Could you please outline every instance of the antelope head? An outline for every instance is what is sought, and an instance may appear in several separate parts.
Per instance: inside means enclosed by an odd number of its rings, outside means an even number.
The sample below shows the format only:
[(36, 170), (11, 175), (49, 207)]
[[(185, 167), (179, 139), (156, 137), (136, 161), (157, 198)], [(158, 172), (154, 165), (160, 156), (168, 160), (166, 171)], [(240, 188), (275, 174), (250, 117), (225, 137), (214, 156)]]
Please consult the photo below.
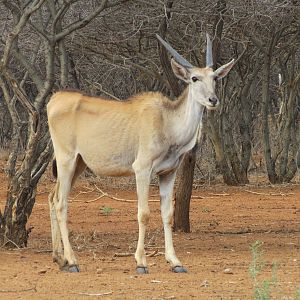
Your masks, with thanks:
[(214, 71), (212, 68), (213, 64), (212, 51), (212, 43), (210, 39), (208, 33), (207, 35), (206, 63), (206, 67), (204, 68), (195, 67), (184, 58), (165, 41), (158, 35), (156, 35), (161, 44), (166, 48), (168, 52), (172, 55), (171, 64), (174, 74), (180, 79), (189, 84), (189, 90), (192, 98), (196, 101), (210, 110), (216, 109), (219, 105), (220, 102), (218, 98), (215, 93), (215, 89), (216, 81), (226, 76), (234, 65), (234, 59), (228, 63), (220, 67)]

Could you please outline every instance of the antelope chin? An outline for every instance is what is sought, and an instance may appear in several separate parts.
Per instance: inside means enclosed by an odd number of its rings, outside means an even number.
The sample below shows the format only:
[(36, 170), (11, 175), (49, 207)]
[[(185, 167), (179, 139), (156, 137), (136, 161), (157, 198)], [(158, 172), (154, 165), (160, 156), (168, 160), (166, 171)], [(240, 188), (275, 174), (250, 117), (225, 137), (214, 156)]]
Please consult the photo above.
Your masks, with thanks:
[(205, 105), (208, 111), (209, 110), (217, 110), (219, 106), (218, 104), (216, 105)]

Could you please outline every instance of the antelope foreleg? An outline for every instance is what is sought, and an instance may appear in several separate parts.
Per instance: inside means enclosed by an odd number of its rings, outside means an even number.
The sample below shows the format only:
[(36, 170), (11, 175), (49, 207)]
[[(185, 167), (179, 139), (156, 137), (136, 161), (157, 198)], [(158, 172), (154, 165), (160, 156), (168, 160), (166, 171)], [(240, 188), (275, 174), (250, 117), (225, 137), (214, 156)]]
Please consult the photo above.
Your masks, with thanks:
[(139, 234), (137, 247), (135, 255), (137, 266), (137, 273), (144, 274), (148, 273), (148, 269), (146, 260), (146, 256), (144, 246), (144, 244), (146, 229), (149, 219), (150, 212), (148, 204), (148, 196), (149, 192), (150, 176), (151, 172), (147, 170), (135, 170), (136, 176), (136, 180), (138, 200), (138, 214)]
[(161, 214), (164, 228), (165, 242), (165, 257), (167, 261), (171, 264), (172, 271), (177, 273), (186, 272), (188, 271), (182, 266), (182, 264), (176, 256), (173, 244), (172, 233), (172, 229), (171, 225), (173, 216), (173, 210), (174, 212), (172, 200), (173, 190), (175, 179), (176, 173), (174, 170), (173, 172), (159, 176), (160, 195), (161, 201)]

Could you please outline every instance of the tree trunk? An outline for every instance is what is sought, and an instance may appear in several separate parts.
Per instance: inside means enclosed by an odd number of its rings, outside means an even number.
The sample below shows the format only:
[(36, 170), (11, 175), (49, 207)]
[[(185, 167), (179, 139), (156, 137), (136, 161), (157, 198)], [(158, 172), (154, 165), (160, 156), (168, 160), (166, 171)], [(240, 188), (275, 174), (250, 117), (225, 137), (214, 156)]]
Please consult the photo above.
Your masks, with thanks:
[[(30, 216), (35, 202), (37, 183), (44, 172), (52, 156), (53, 151), (51, 142), (48, 135), (44, 132), (38, 134), (33, 131), (31, 131), (25, 156), (18, 170), (9, 177), (9, 186), (7, 195), (7, 199), (3, 215), (0, 221), (0, 243), (6, 246), (26, 247), (31, 228), (26, 228), (27, 222)], [(31, 129), (36, 126), (34, 122), (30, 117)]]
[(190, 232), (189, 212), (190, 210), (190, 202), (192, 191), (194, 174), (194, 170), (196, 161), (196, 154), (198, 147), (197, 143), (192, 150), (186, 153), (181, 164), (178, 174), (178, 178), (177, 187), (175, 195), (175, 199), (174, 222), (173, 227), (174, 231)]
[(220, 116), (222, 129), (220, 130), (223, 134), (223, 147), (224, 155), (230, 167), (231, 176), (234, 180), (235, 185), (244, 184), (250, 183), (247, 176), (247, 171), (248, 167), (244, 169), (239, 158), (238, 154), (238, 150), (235, 144), (232, 127), (234, 126), (229, 114), (230, 109), (231, 108), (227, 106), (226, 112), (221, 112)]
[(289, 182), (294, 177), (297, 170), (297, 165), (296, 158), (298, 149), (299, 137), (298, 139), (299, 131), (299, 111), (294, 108), (299, 106), (299, 97), (297, 97), (297, 87), (299, 86), (300, 78), (300, 73), (297, 75), (292, 74), (292, 79), (290, 83), (286, 88), (285, 97), (281, 100), (286, 103), (281, 120), (281, 123), (279, 127), (279, 134), (281, 145), (281, 151), (279, 156), (278, 179), (281, 182)]
[(207, 131), (209, 138), (210, 138), (213, 145), (215, 151), (217, 167), (219, 168), (223, 178), (225, 184), (233, 186), (238, 184), (236, 181), (235, 177), (233, 175), (226, 159), (221, 140), (218, 127), (217, 124), (219, 123), (215, 120), (215, 116), (216, 112), (212, 111), (208, 111), (208, 119), (207, 117), (208, 123)]
[[(27, 245), (29, 235), (31, 228), (26, 228), (27, 221), (32, 211), (35, 202), (36, 190), (36, 186), (28, 185), (28, 182), (21, 176), (18, 181), (16, 179), (11, 182), (9, 188), (4, 214), (1, 223), (2, 232), (0, 232), (0, 243), (5, 246), (22, 247), (26, 247)], [(24, 186), (22, 182), (26, 183)]]
[(274, 184), (278, 182), (278, 178), (276, 173), (275, 164), (275, 160), (272, 155), (270, 139), (269, 115), (270, 105), (270, 73), (272, 52), (273, 48), (272, 47), (272, 43), (271, 41), (267, 48), (264, 54), (263, 66), (262, 73), (263, 74), (262, 79), (262, 132), (263, 136), (264, 156), (265, 158), (268, 177), (270, 182)]

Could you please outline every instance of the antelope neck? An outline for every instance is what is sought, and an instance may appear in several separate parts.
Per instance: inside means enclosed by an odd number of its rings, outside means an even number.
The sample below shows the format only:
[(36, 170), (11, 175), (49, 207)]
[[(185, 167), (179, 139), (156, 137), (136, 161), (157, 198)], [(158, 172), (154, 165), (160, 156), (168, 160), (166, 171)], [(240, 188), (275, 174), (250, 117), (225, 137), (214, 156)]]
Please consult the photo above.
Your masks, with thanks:
[(184, 91), (180, 97), (186, 95), (184, 100), (178, 109), (177, 117), (178, 125), (175, 133), (179, 142), (185, 143), (193, 139), (197, 131), (199, 124), (202, 120), (204, 106), (199, 103), (196, 99), (195, 94), (194, 96), (191, 89), (189, 85), (188, 91)]

